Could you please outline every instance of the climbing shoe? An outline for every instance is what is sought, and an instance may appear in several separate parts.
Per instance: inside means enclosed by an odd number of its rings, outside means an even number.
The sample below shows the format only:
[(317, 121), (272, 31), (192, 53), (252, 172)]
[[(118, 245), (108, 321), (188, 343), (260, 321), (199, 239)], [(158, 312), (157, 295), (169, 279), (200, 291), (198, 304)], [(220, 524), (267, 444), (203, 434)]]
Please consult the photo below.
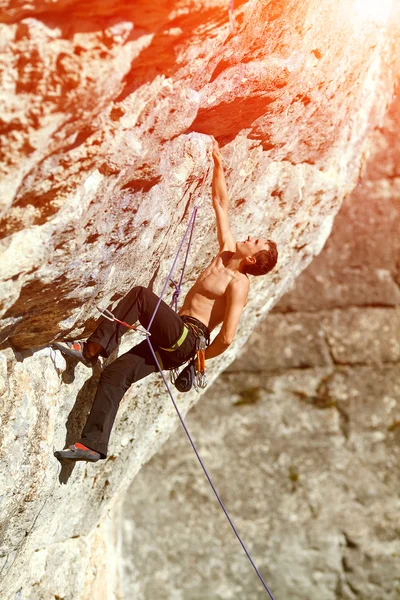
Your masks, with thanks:
[(64, 355), (69, 356), (75, 358), (84, 364), (87, 368), (93, 368), (97, 364), (98, 360), (98, 355), (90, 356), (87, 352), (84, 343), (80, 342), (54, 342), (50, 345), (54, 348), (61, 351)]
[(95, 451), (88, 448), (82, 444), (78, 443), (75, 443), (68, 448), (63, 450), (54, 452), (54, 455), (57, 459), (62, 460), (84, 461), (91, 462), (97, 462), (101, 458), (101, 454)]

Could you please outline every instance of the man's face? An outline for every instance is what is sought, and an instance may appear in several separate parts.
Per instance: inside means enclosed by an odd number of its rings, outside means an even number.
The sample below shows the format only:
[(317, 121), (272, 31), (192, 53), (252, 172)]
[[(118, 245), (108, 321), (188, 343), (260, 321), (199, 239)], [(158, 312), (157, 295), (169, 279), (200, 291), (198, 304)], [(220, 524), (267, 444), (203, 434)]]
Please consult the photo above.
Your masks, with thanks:
[(237, 242), (237, 251), (244, 257), (249, 257), (253, 256), (258, 252), (262, 250), (269, 250), (269, 244), (267, 240), (258, 238), (254, 238), (249, 236), (246, 241), (241, 242)]

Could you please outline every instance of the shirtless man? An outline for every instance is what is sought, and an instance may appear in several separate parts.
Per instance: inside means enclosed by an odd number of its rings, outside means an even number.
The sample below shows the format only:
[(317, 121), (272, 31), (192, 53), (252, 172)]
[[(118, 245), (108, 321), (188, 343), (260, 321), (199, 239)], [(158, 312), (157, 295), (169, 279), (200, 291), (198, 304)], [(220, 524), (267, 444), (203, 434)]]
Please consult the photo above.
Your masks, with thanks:
[[(236, 243), (230, 230), (228, 212), (229, 202), (221, 155), (216, 141), (213, 137), (213, 154), (214, 166), (212, 186), (212, 200), (216, 218), (219, 252), (208, 267), (202, 272), (188, 293), (178, 315), (165, 303), (161, 302), (150, 328), (151, 340), (162, 368), (171, 369), (180, 366), (192, 358), (196, 351), (197, 338), (201, 335), (209, 342), (210, 332), (222, 323), (220, 330), (205, 352), (206, 360), (222, 354), (232, 343), (243, 309), (247, 302), (250, 283), (248, 273), (256, 276), (265, 274), (274, 268), (278, 256), (275, 242), (248, 237), (246, 241)], [(133, 383), (158, 370), (146, 339), (110, 364), (103, 370), (93, 405), (80, 440), (65, 450), (55, 452), (56, 458), (94, 462), (107, 456), (108, 442), (119, 404), (124, 394)], [(112, 312), (117, 318), (131, 324), (138, 320), (147, 329), (159, 298), (145, 287), (137, 286), (124, 297)], [(108, 357), (116, 347), (127, 328), (104, 319), (83, 347), (83, 361), (88, 365), (96, 363), (99, 356)]]

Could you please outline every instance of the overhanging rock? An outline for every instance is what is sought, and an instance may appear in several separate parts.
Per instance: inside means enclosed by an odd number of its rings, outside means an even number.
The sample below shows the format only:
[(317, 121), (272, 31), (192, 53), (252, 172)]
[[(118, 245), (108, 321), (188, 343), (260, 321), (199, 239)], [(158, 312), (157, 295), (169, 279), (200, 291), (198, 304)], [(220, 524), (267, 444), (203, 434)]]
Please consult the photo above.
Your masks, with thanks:
[[(342, 200), (354, 188), (363, 159), (364, 141), (373, 127), (379, 124), (392, 94), (389, 30), (383, 27), (391, 2), (383, 2), (379, 16), (362, 9), (358, 0), (259, 1), (240, 2), (236, 8), (237, 35), (230, 34), (226, 2), (90, 2), (19, 2), (9, 2), (1, 14), (1, 59), (5, 73), (2, 98), (1, 259), (2, 360), (1, 389), (3, 396), (2, 514), (3, 596), (30, 599), (57, 596), (70, 599), (93, 597), (95, 589), (108, 596), (93, 568), (105, 569), (107, 552), (94, 551), (107, 528), (106, 515), (145, 461), (157, 450), (176, 425), (176, 418), (157, 379), (135, 386), (123, 401), (112, 439), (111, 455), (105, 464), (80, 466), (60, 477), (51, 452), (80, 431), (96, 382), (81, 365), (71, 370), (59, 355), (52, 356), (46, 345), (55, 337), (75, 337), (92, 328), (97, 306), (119, 298), (134, 284), (150, 285), (160, 291), (192, 205), (199, 200), (201, 207), (185, 290), (217, 250), (209, 193), (200, 198), (200, 181), (209, 164), (210, 133), (216, 136), (222, 146), (232, 206), (232, 230), (239, 239), (251, 234), (274, 238), (280, 249), (279, 267), (267, 278), (254, 279), (250, 299), (234, 349), (212, 364), (212, 380), (228, 364), (257, 323), (323, 246)], [(190, 395), (179, 399), (184, 413), (196, 399)], [(66, 578), (65, 565), (74, 555), (74, 568)]]

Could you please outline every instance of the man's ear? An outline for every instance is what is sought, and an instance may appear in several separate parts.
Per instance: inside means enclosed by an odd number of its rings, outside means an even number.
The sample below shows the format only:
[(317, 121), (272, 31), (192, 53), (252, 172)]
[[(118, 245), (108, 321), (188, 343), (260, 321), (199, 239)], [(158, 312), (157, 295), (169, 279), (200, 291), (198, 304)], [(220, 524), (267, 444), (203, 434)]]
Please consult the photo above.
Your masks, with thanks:
[(255, 264), (256, 262), (256, 258), (252, 256), (248, 256), (250, 257), (246, 257), (246, 260), (247, 264)]

